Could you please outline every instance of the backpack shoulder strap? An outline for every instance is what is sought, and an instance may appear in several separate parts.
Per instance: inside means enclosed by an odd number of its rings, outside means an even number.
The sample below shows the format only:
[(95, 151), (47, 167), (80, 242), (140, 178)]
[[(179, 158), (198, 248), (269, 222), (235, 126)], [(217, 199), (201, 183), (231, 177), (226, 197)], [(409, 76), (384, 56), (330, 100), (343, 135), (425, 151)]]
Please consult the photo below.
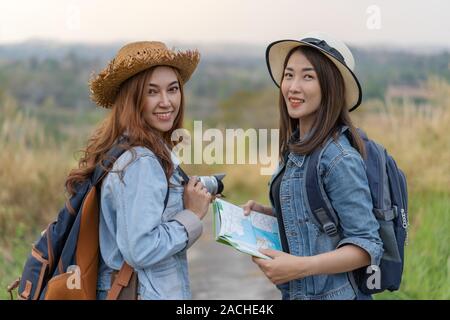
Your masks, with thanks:
[(134, 272), (133, 268), (132, 268), (128, 263), (124, 262), (115, 279), (107, 295), (106, 300), (117, 300), (122, 290), (130, 285), (130, 281)]
[(316, 218), (321, 225), (324, 232), (331, 237), (334, 237), (338, 235), (337, 229), (338, 221), (334, 210), (328, 205), (323, 197), (323, 187), (320, 179), (319, 178), (318, 165), (323, 148), (317, 148), (310, 156), (307, 162), (305, 177), (305, 183), (306, 195), (311, 212)]
[[(91, 179), (92, 185), (97, 186), (101, 182), (108, 172), (107, 168), (111, 168), (113, 164), (126, 150), (122, 144), (126, 141), (126, 137), (121, 136), (116, 144), (114, 144), (112, 148), (106, 153), (106, 158), (102, 161), (102, 165), (98, 164), (95, 169)], [(167, 206), (169, 194), (169, 181), (167, 181), (167, 189), (165, 198), (164, 203), (164, 210)], [(157, 157), (156, 157), (161, 166), (162, 166), (161, 160)]]
[[(330, 237), (338, 237), (338, 232), (337, 227), (339, 223), (338, 218), (328, 199), (324, 190), (319, 171), (319, 162), (324, 150), (332, 142), (331, 137), (323, 147), (320, 147), (313, 151), (308, 160), (306, 165), (305, 180), (306, 197), (308, 201), (308, 204), (312, 213), (321, 225), (323, 231)], [(347, 126), (341, 127), (341, 134), (345, 134), (349, 137), (349, 131)], [(361, 130), (360, 134), (364, 134)]]
[(117, 143), (113, 145), (111, 149), (107, 152), (105, 158), (102, 162), (102, 164), (97, 164), (91, 179), (93, 185), (98, 185), (106, 175), (109, 171), (107, 169), (111, 168), (114, 163), (126, 150), (123, 146), (124, 139), (122, 136)]
[[(319, 175), (318, 165), (324, 149), (332, 141), (330, 141), (323, 147), (317, 148), (310, 156), (307, 162), (305, 176), (305, 187), (307, 200), (312, 213), (321, 225), (324, 232), (331, 237), (337, 237), (338, 235), (337, 228), (339, 221), (337, 216), (329, 202), (323, 187), (323, 185)], [(348, 139), (352, 139), (348, 127), (343, 127), (340, 133), (346, 135)], [(359, 134), (364, 141), (367, 141), (368, 137), (363, 130), (357, 129)]]

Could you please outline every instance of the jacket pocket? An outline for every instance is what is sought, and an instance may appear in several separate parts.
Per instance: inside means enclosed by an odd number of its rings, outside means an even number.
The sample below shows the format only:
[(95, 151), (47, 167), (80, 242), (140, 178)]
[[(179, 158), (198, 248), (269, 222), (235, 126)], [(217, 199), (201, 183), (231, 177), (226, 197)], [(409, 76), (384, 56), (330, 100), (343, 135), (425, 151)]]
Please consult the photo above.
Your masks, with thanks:
[(311, 282), (312, 288), (308, 292), (312, 299), (333, 299), (333, 295), (334, 296), (339, 299), (340, 292), (342, 288), (352, 287), (351, 286), (346, 273), (338, 273), (340, 274), (326, 275), (319, 275), (311, 276)]
[(152, 276), (153, 281), (154, 279), (154, 285), (158, 290), (159, 295), (165, 299), (183, 299), (183, 294), (182, 281), (181, 281), (176, 262), (174, 259), (168, 259), (153, 266), (151, 270)]
[(174, 257), (169, 257), (153, 265), (151, 269), (152, 269), (152, 273), (159, 274), (164, 274), (168, 272), (169, 273), (176, 269), (177, 265), (176, 261)]

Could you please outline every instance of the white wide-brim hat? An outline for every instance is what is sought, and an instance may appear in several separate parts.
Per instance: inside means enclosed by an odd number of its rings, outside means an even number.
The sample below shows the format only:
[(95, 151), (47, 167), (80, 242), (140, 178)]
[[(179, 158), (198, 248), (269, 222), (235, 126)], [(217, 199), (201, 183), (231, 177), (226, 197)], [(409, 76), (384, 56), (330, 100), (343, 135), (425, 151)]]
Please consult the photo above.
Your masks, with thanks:
[(340, 72), (344, 80), (345, 90), (346, 105), (349, 111), (353, 111), (361, 104), (362, 94), (360, 83), (354, 73), (355, 62), (352, 54), (348, 47), (342, 42), (322, 33), (311, 33), (304, 36), (299, 40), (281, 40), (271, 43), (266, 50), (266, 62), (271, 76), (276, 85), (279, 87), (281, 82), (284, 71), (284, 64), (286, 57), (292, 49), (301, 46), (306, 46), (314, 48), (318, 50), (331, 60), (336, 66)]

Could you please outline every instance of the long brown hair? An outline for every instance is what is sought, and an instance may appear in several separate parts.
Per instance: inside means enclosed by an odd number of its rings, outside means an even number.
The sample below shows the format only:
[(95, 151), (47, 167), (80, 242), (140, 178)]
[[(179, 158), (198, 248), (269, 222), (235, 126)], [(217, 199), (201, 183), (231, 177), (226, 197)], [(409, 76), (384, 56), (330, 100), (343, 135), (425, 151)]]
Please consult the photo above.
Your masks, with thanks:
[(161, 161), (166, 177), (169, 178), (173, 172), (173, 166), (169, 150), (166, 148), (165, 143), (173, 148), (174, 144), (170, 139), (173, 131), (181, 127), (184, 115), (184, 99), (183, 84), (178, 71), (174, 68), (180, 87), (181, 99), (180, 107), (172, 128), (167, 132), (163, 133), (161, 138), (161, 134), (147, 123), (143, 115), (144, 103), (144, 97), (149, 80), (156, 66), (145, 70), (124, 81), (121, 85), (113, 106), (109, 114), (94, 132), (89, 139), (85, 150), (81, 150), (82, 154), (78, 164), (78, 168), (72, 169), (66, 180), (65, 184), (67, 192), (71, 195), (75, 194), (77, 186), (89, 178), (96, 166), (104, 160), (107, 153), (120, 136), (126, 133), (127, 137), (126, 142), (123, 143), (123, 147), (128, 150), (136, 146), (142, 146), (151, 149)]
[(314, 48), (301, 46), (292, 49), (286, 57), (284, 64), (284, 69), (286, 68), (289, 58), (295, 52), (301, 52), (313, 66), (317, 74), (322, 95), (320, 105), (316, 112), (317, 114), (311, 129), (311, 133), (305, 140), (289, 142), (290, 137), (299, 125), (299, 121), (290, 117), (287, 110), (287, 106), (282, 93), (280, 84), (279, 98), (280, 126), (279, 153), (281, 157), (288, 151), (299, 154), (309, 154), (327, 141), (329, 137), (338, 138), (340, 128), (345, 125), (349, 127), (352, 145), (363, 157), (365, 154), (364, 144), (351, 120), (346, 104), (345, 97), (345, 85), (341, 74), (333, 62), (324, 55)]

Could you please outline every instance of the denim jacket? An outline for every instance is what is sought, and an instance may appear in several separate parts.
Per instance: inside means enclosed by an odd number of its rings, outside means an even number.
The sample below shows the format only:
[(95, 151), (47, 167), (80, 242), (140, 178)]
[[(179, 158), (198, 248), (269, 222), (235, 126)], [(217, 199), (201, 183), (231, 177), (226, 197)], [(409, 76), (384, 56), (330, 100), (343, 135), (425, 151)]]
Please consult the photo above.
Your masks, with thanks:
[[(341, 134), (336, 142), (330, 138), (324, 149), (319, 164), (319, 171), (327, 196), (339, 219), (338, 231), (340, 236), (332, 238), (323, 232), (319, 223), (310, 211), (306, 197), (304, 182), (304, 172), (309, 156), (290, 153), (285, 164), (281, 162), (269, 185), (285, 166), (285, 170), (280, 187), (280, 194), (281, 212), (274, 212), (282, 215), (283, 222), (290, 253), (297, 256), (312, 256), (331, 251), (348, 244), (353, 244), (365, 250), (371, 256), (371, 264), (378, 266), (383, 252), (383, 245), (378, 233), (379, 225), (372, 213), (372, 201), (364, 164), (363, 160), (357, 150), (353, 148), (345, 135)], [(358, 290), (352, 286), (347, 273), (329, 275), (316, 275), (294, 280), (278, 286), (281, 291), (283, 299), (312, 299), (331, 300), (354, 299), (361, 296)]]
[[(167, 190), (167, 180), (161, 165), (153, 152), (145, 147), (135, 147), (120, 156), (116, 161), (111, 172), (105, 177), (101, 189), (100, 227), (99, 231), (101, 259), (99, 268), (97, 289), (99, 299), (106, 298), (106, 290), (110, 289), (111, 269), (119, 270), (125, 260), (137, 272), (139, 281), (139, 293), (142, 299), (191, 299), (191, 294), (188, 273), (186, 250), (195, 242), (202, 232), (202, 224), (199, 218), (189, 210), (184, 210), (182, 197), (183, 193), (182, 180), (177, 170), (170, 178), (169, 199), (164, 210), (164, 201)], [(180, 164), (172, 153), (172, 160), (175, 168)], [(123, 173), (115, 172), (124, 169)], [(136, 156), (133, 161), (133, 151)]]

